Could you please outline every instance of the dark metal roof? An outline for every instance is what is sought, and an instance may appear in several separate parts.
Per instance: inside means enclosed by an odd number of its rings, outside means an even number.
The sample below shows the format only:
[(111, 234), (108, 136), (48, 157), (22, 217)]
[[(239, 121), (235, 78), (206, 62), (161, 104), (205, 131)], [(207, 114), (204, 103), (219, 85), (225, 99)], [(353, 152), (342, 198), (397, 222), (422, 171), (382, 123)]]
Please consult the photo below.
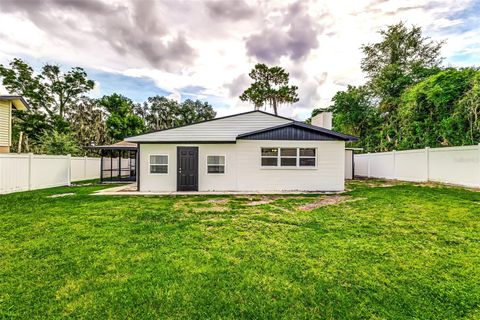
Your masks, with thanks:
[(112, 150), (137, 150), (137, 144), (124, 141), (121, 141), (111, 145), (106, 145), (92, 146), (86, 147), (89, 149), (93, 149)]
[(239, 135), (236, 139), (263, 140), (331, 140), (354, 141), (358, 140), (356, 137), (337, 132), (316, 126), (310, 125), (300, 122), (294, 122), (285, 124), (251, 132)]

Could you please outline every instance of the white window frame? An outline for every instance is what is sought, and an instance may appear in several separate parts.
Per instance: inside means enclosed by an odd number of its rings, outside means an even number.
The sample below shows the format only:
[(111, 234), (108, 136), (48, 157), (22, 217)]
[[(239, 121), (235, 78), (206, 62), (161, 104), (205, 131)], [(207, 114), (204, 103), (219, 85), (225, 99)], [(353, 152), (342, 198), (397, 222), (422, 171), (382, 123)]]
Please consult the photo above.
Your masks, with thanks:
[[(226, 155), (224, 154), (207, 154), (205, 160), (206, 158), (206, 174), (209, 175), (222, 175), (226, 174), (227, 170), (226, 171), (227, 167)], [(224, 162), (223, 166), (224, 168), (224, 172), (222, 173), (209, 173), (208, 170), (209, 165), (208, 162), (208, 157), (211, 156), (215, 156), (224, 157)], [(211, 164), (211, 166), (222, 166), (221, 164), (219, 165)]]
[[(167, 154), (149, 154), (149, 175), (168, 175), (169, 173), (169, 166), (170, 162), (169, 155)], [(153, 156), (166, 156), (167, 158), (167, 162), (166, 166), (167, 168), (167, 172), (165, 173), (152, 173), (151, 170), (151, 166), (154, 165), (160, 165), (165, 166), (165, 164), (152, 164), (151, 161), (151, 157)]]
[[(276, 168), (279, 166), (279, 162), (280, 148), (276, 147), (261, 147), (260, 150), (260, 167), (263, 168), (272, 168), (270, 169)], [(276, 158), (277, 160), (277, 165), (275, 166), (270, 166), (262, 165), (262, 159), (264, 159), (265, 158)], [(263, 156), (262, 151), (263, 148), (268, 149), (277, 149), (277, 156)]]
[[(297, 147), (287, 147), (283, 148), (279, 147), (278, 150), (279, 150), (278, 155), (277, 166), (283, 168), (295, 168), (299, 167), (299, 148)], [(295, 149), (296, 151), (296, 156), (283, 156), (281, 155), (282, 151), (282, 149)], [(282, 166), (281, 163), (282, 158), (291, 159), (295, 159), (295, 165), (288, 165)]]
[[(272, 146), (274, 147), (260, 147), (260, 169), (291, 169), (308, 170), (317, 169), (318, 163), (318, 147), (280, 147)], [(262, 165), (262, 158), (275, 158), (275, 156), (263, 156), (261, 150), (265, 148), (268, 149), (278, 149), (278, 153), (276, 157), (277, 159), (277, 166), (268, 166)], [(281, 158), (296, 158), (296, 166), (281, 166)], [(300, 166), (300, 158), (315, 158), (315, 166)], [(297, 156), (281, 156), (281, 148), (286, 149), (297, 149)], [(315, 156), (300, 156), (300, 149), (315, 149)]]

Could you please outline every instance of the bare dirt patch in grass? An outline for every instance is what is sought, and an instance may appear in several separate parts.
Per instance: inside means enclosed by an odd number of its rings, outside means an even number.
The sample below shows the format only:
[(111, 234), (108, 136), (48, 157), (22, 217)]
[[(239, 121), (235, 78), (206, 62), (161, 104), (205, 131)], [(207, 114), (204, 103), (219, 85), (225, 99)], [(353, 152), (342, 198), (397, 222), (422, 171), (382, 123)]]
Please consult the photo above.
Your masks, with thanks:
[(245, 204), (248, 206), (255, 206), (267, 204), (271, 204), (273, 202), (277, 200), (284, 199), (302, 199), (305, 197), (288, 197), (272, 195), (265, 195), (258, 198), (252, 198), (248, 200), (249, 202)]
[(174, 209), (179, 209), (186, 212), (189, 211), (194, 213), (211, 212), (223, 212), (229, 210), (228, 203), (228, 199), (211, 199), (204, 201), (180, 201), (173, 204)]
[(298, 207), (299, 210), (306, 211), (312, 210), (321, 207), (332, 205), (336, 205), (347, 202), (352, 202), (366, 199), (364, 198), (352, 198), (349, 196), (333, 195), (335, 196), (326, 196), (322, 198), (319, 200), (313, 202), (307, 203)]
[(247, 203), (246, 205), (249, 206), (256, 206), (261, 205), (268, 204), (274, 201), (273, 199), (268, 199), (262, 198), (261, 200), (257, 200), (253, 201), (253, 200)]
[(48, 196), (48, 198), (54, 198), (63, 197), (72, 196), (76, 194), (74, 193), (63, 193), (61, 194), (56, 194)]
[(192, 211), (196, 213), (199, 212), (223, 212), (228, 210), (228, 207), (222, 206), (209, 206), (207, 207), (191, 207)]
[(225, 204), (229, 202), (229, 199), (208, 199), (210, 200), (206, 200), (205, 203), (224, 204)]

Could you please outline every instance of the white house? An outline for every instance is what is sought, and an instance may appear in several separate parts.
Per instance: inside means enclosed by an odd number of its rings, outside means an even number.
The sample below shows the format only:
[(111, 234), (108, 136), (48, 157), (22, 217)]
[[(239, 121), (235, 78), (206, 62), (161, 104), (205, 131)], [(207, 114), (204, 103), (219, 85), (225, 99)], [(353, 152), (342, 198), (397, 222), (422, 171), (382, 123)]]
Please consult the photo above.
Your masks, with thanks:
[[(143, 192), (190, 191), (339, 191), (344, 190), (345, 168), (345, 142), (357, 140), (354, 137), (314, 125), (310, 125), (287, 118), (260, 111), (252, 111), (127, 138), (126, 141), (136, 143), (138, 147), (137, 160), (137, 176), (138, 190)], [(331, 118), (323, 119), (325, 115), (319, 115), (311, 122), (324, 121), (331, 122)]]

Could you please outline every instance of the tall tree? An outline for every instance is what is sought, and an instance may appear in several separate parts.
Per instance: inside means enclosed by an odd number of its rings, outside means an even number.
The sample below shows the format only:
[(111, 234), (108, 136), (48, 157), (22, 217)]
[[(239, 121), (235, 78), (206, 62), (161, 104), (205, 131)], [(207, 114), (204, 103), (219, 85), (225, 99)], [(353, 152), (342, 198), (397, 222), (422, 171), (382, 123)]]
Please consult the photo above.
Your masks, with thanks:
[(80, 149), (78, 146), (75, 136), (72, 132), (66, 133), (60, 133), (55, 130), (44, 132), (40, 139), (40, 143), (38, 147), (38, 153), (53, 155), (63, 155), (70, 154), (74, 156), (78, 156), (82, 154)]
[(405, 91), (402, 97), (402, 104), (399, 112), (400, 114), (402, 133), (399, 147), (403, 149), (444, 146), (451, 146), (477, 143), (480, 139), (480, 109), (479, 105), (480, 99), (479, 83), (480, 79), (480, 71), (472, 68), (460, 69), (449, 68), (424, 80)]
[(85, 71), (81, 68), (75, 67), (64, 73), (58, 65), (48, 64), (44, 65), (40, 73), (35, 76), (33, 68), (20, 59), (16, 58), (10, 62), (8, 67), (0, 64), (0, 75), (3, 85), (12, 94), (17, 94), (25, 97), (34, 110), (45, 110), (50, 116), (57, 115), (63, 118), (67, 110), (83, 95), (94, 88), (94, 81), (88, 79)]
[(197, 122), (213, 119), (216, 115), (216, 113), (211, 105), (205, 102), (198, 100), (195, 101), (188, 99), (181, 103), (171, 99), (161, 96), (148, 97), (143, 107), (136, 109), (137, 114), (143, 114), (147, 127), (151, 130), (159, 130), (181, 125), (191, 124)]
[(208, 120), (215, 118), (216, 114), (212, 107), (209, 103), (200, 101), (201, 100), (194, 100), (188, 99), (181, 103), (178, 112), (178, 125), (182, 125), (191, 124), (197, 122)]
[[(347, 91), (341, 91), (336, 93), (332, 100), (333, 104), (328, 110), (334, 113), (333, 124), (333, 128), (338, 131), (344, 132), (358, 137), (359, 141), (354, 144), (357, 146), (372, 150), (378, 147), (378, 131), (381, 123), (381, 119), (378, 110), (372, 102), (372, 95), (366, 87), (360, 87), (348, 86)], [(311, 113), (315, 116), (316, 109)]]
[(70, 124), (72, 130), (75, 134), (76, 140), (85, 153), (92, 153), (84, 147), (92, 145), (100, 145), (110, 143), (107, 133), (107, 127), (105, 122), (107, 118), (107, 114), (99, 104), (97, 100), (86, 97), (82, 97), (77, 103), (76, 107), (70, 109), (66, 116)]
[(363, 45), (362, 49), (364, 56), (361, 62), (361, 67), (368, 77), (368, 85), (378, 102), (378, 106), (383, 115), (386, 125), (383, 131), (384, 135), (382, 144), (387, 150), (396, 147), (399, 139), (399, 121), (397, 111), (401, 101), (400, 97), (408, 87), (440, 71), (439, 67), (442, 60), (440, 54), (443, 42), (436, 42), (423, 35), (420, 27), (413, 26), (409, 29), (402, 21), (380, 31), (381, 41), (376, 43)]
[[(12, 110), (12, 152), (33, 152), (37, 151), (37, 147), (44, 132), (49, 132), (54, 130), (54, 126), (45, 113), (37, 113), (30, 111), (24, 111)], [(19, 141), (20, 137), (23, 137), (21, 142)]]
[(133, 111), (134, 104), (131, 100), (121, 95), (115, 93), (109, 96), (104, 96), (99, 100), (99, 104), (106, 109), (108, 113), (108, 117), (106, 121), (107, 131), (109, 138), (115, 141), (121, 141), (126, 137), (136, 135), (142, 133), (145, 128), (143, 120), (137, 115)]
[(254, 104), (256, 110), (267, 105), (273, 108), (274, 113), (278, 115), (278, 105), (286, 103), (294, 103), (299, 101), (297, 92), (298, 88), (297, 86), (289, 85), (289, 74), (282, 68), (277, 66), (273, 67), (269, 67), (264, 64), (256, 64), (253, 70), (248, 74), (253, 81), (250, 87), (241, 94), (239, 98), (243, 101), (249, 101)]
[(177, 125), (177, 121), (179, 108), (179, 104), (174, 100), (169, 99), (165, 97), (156, 95), (158, 96), (149, 97), (145, 105), (147, 109), (146, 116), (145, 118), (147, 127), (151, 130), (159, 130), (173, 127)]

